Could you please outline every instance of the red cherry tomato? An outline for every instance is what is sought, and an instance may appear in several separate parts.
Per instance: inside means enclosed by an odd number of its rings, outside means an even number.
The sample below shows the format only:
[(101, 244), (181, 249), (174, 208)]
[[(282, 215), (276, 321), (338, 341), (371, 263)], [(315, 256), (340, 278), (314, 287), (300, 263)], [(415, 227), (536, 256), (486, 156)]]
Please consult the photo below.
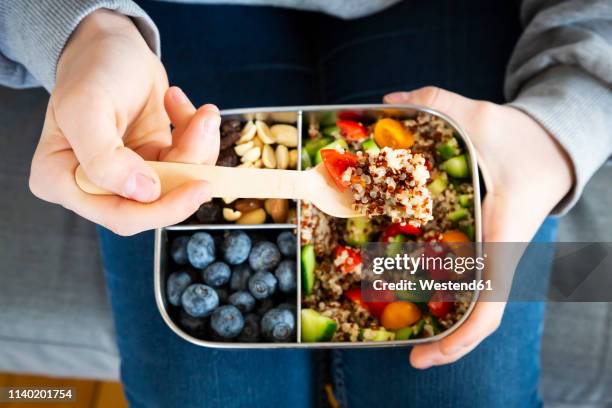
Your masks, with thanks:
[(341, 261), (339, 265), (336, 262), (336, 264), (343, 273), (346, 274), (353, 272), (362, 262), (361, 255), (359, 249), (353, 248), (346, 246), (338, 245), (335, 249), (335, 262)]
[(372, 289), (368, 293), (367, 299), (377, 299), (374, 301), (369, 301), (367, 302), (363, 300), (363, 295), (361, 287), (353, 287), (344, 292), (345, 297), (368, 310), (372, 315), (378, 318), (381, 316), (383, 311), (388, 304), (396, 300), (395, 292), (386, 290), (382, 291), (376, 291)]
[(342, 175), (348, 167), (353, 167), (357, 165), (358, 161), (357, 156), (349, 152), (341, 153), (334, 149), (324, 149), (320, 150), (322, 161), (326, 169), (336, 184), (340, 191), (344, 191), (349, 184), (348, 182), (342, 182)]
[(349, 110), (345, 111), (342, 111), (337, 114), (338, 119), (342, 120), (357, 121), (357, 122), (361, 120), (362, 116), (361, 112), (357, 111), (354, 111)]
[(361, 141), (368, 138), (368, 132), (365, 126), (359, 122), (354, 121), (350, 120), (337, 120), (336, 124), (340, 131), (340, 134), (348, 141), (352, 142), (357, 141), (355, 142)]
[(440, 291), (436, 291), (433, 295), (428, 302), (428, 308), (431, 314), (436, 317), (440, 318), (444, 318), (454, 307), (453, 294), (449, 292)]
[(393, 223), (388, 226), (383, 232), (381, 236), (380, 241), (385, 242), (389, 242), (393, 237), (397, 235), (402, 234), (413, 236), (417, 236), (421, 235), (422, 231), (420, 227), (415, 227), (407, 223), (403, 225), (399, 223)]

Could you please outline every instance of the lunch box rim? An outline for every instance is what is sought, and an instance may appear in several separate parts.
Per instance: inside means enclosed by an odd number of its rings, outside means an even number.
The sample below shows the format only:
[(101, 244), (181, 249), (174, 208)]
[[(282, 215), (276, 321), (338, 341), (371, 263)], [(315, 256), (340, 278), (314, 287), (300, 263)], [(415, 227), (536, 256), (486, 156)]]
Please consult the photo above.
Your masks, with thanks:
[[(280, 224), (271, 223), (267, 224), (241, 225), (237, 224), (213, 224), (177, 225), (155, 229), (154, 268), (154, 288), (157, 307), (164, 321), (173, 332), (188, 342), (200, 346), (213, 348), (240, 349), (335, 348), (370, 348), (408, 346), (438, 341), (456, 331), (471, 314), (479, 297), (479, 290), (474, 291), (474, 295), (465, 313), (453, 326), (434, 336), (407, 340), (346, 342), (300, 342), (301, 321), (300, 317), (301, 293), (301, 265), (299, 244), (296, 252), (297, 272), (296, 314), (297, 326), (295, 342), (285, 343), (264, 342), (258, 343), (220, 342), (199, 339), (190, 335), (180, 328), (170, 317), (166, 308), (162, 280), (162, 238), (166, 231), (219, 230), (284, 230), (295, 229), (299, 240), (301, 214), (299, 200), (297, 200), (297, 224), (286, 223)], [(343, 104), (341, 105), (320, 105), (273, 107), (243, 108), (224, 110), (219, 111), (222, 117), (263, 113), (295, 112), (298, 132), (298, 157), (301, 157), (302, 145), (303, 114), (311, 112), (354, 110), (398, 110), (424, 112), (440, 117), (450, 124), (459, 135), (469, 153), (470, 165), (474, 195), (475, 249), (480, 255), (482, 240), (480, 179), (475, 149), (469, 137), (456, 121), (439, 111), (423, 106), (411, 104)], [(480, 272), (477, 272), (477, 279), (480, 279)], [(298, 172), (301, 167), (298, 160)]]

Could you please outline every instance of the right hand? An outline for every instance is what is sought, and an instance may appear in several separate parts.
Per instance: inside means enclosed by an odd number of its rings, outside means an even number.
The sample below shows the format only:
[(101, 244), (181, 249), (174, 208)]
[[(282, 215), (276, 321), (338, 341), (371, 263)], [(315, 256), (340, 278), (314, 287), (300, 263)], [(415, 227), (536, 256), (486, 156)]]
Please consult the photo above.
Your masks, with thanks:
[[(49, 102), (42, 134), (33, 158), (29, 183), (31, 191), (41, 199), (59, 204), (121, 235), (130, 235), (149, 229), (173, 224), (182, 221), (195, 212), (200, 204), (211, 199), (207, 183), (203, 181), (190, 182), (160, 197), (160, 181), (156, 173), (146, 165), (145, 160), (214, 164), (218, 156), (220, 117), (218, 109), (213, 105), (205, 105), (196, 110), (180, 88), (169, 88), (164, 66), (151, 51), (129, 18), (107, 10), (99, 10), (84, 19), (69, 40), (58, 63), (56, 84)], [(93, 196), (81, 191), (75, 182), (74, 173), (79, 163), (93, 183), (118, 195), (114, 196)], [(170, 122), (175, 127), (171, 133)]]

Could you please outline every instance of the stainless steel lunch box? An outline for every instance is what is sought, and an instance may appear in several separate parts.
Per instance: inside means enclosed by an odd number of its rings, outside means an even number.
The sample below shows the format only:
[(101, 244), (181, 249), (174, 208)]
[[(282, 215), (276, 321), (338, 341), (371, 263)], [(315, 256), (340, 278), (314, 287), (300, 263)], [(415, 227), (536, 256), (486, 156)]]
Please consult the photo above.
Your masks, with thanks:
[[(379, 342), (340, 342), (304, 343), (300, 342), (301, 334), (300, 310), (301, 306), (301, 263), (299, 258), (300, 246), (298, 245), (296, 253), (297, 271), (297, 331), (296, 342), (288, 343), (245, 343), (208, 341), (196, 338), (182, 330), (170, 317), (165, 296), (165, 284), (167, 276), (168, 255), (166, 252), (170, 236), (181, 231), (193, 231), (234, 229), (263, 231), (285, 229), (297, 231), (299, 244), (301, 212), (299, 202), (297, 202), (298, 224), (263, 224), (255, 225), (213, 224), (209, 225), (201, 224), (177, 225), (155, 230), (154, 287), (157, 306), (162, 317), (166, 323), (177, 335), (194, 344), (205, 347), (251, 349), (306, 348), (349, 348), (403, 346), (436, 341), (448, 335), (459, 327), (467, 318), (472, 311), (478, 296), (476, 292), (466, 313), (454, 326), (433, 337)], [(425, 107), (413, 105), (389, 105), (376, 104), (372, 105), (329, 105), (319, 106), (273, 107), (228, 110), (220, 111), (223, 119), (241, 119), (262, 118), (294, 114), (299, 134), (298, 151), (298, 159), (301, 155), (303, 132), (307, 130), (307, 121), (342, 111), (358, 111), (362, 116), (375, 118), (390, 112), (396, 117), (413, 117), (419, 112), (427, 112), (443, 119), (455, 128), (456, 132), (461, 138), (469, 154), (474, 193), (475, 240), (477, 249), (482, 241), (480, 182), (475, 150), (469, 138), (456, 122), (444, 114)], [(298, 162), (298, 171), (302, 164)]]

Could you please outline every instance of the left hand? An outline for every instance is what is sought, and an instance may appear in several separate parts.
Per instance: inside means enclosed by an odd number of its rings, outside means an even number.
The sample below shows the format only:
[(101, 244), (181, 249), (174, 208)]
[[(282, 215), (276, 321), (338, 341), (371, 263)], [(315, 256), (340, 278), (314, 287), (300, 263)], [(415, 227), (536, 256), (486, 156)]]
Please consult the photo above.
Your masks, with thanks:
[[(565, 152), (541, 125), (525, 113), (512, 107), (469, 99), (448, 91), (433, 87), (427, 87), (411, 92), (397, 92), (384, 96), (385, 103), (400, 104), (408, 103), (425, 106), (446, 114), (457, 122), (468, 134), (476, 149), (480, 170), (487, 188), (487, 193), (482, 207), (483, 240), (490, 242), (530, 242), (545, 218), (571, 188), (573, 180), (572, 168)], [(471, 351), (498, 328), (501, 322), (506, 302), (478, 302), (467, 320), (453, 333), (438, 342), (414, 346), (409, 359), (414, 367), (423, 369), (456, 361)], [(508, 260), (504, 259), (497, 262), (511, 262), (513, 271), (519, 259)], [(493, 261), (488, 267), (488, 271), (495, 273), (496, 266)]]

